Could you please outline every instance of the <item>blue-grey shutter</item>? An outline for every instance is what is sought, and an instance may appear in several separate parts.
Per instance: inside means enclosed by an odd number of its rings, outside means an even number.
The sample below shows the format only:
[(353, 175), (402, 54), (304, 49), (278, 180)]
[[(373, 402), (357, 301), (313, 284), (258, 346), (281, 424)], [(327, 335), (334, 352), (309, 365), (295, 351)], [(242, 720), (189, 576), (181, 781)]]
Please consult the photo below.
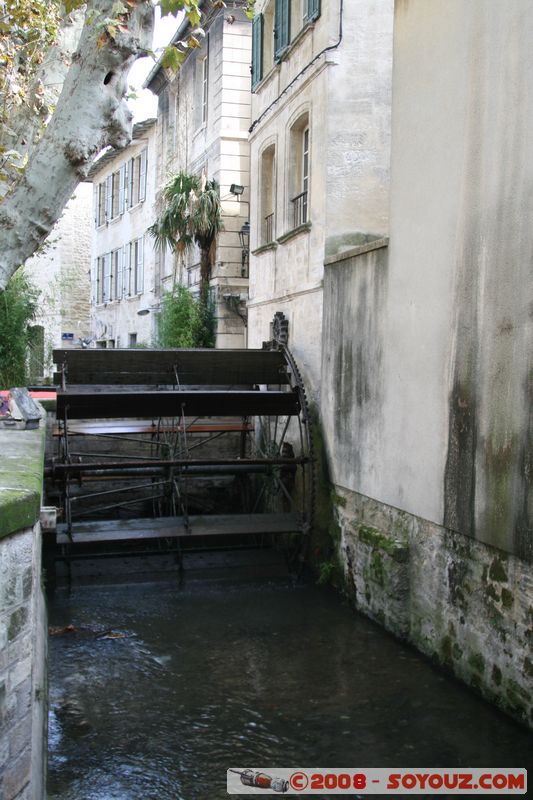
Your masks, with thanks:
[(274, 57), (275, 61), (281, 60), (282, 56), (290, 41), (290, 0), (276, 0), (275, 9), (274, 40)]
[(262, 14), (254, 16), (252, 23), (252, 65), (251, 73), (252, 75), (251, 86), (252, 92), (262, 79), (263, 75), (263, 40), (264, 18)]
[(305, 0), (306, 4), (306, 8), (305, 12), (304, 17), (305, 22), (310, 22), (316, 20), (320, 16), (321, 8), (320, 0)]

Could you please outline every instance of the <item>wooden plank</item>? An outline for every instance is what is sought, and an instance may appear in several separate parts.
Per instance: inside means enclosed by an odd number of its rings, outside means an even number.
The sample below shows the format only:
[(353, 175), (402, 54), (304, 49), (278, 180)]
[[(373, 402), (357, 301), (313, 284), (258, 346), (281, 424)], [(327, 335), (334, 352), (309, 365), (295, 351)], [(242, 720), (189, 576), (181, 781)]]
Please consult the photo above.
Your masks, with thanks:
[(275, 385), (288, 383), (283, 352), (254, 349), (227, 350), (205, 349), (186, 350), (176, 349), (143, 349), (54, 349), (54, 360), (59, 370), (64, 363), (67, 368), (67, 381), (74, 384), (103, 383), (124, 384), (162, 384), (174, 382), (174, 368), (177, 368), (180, 385), (221, 385), (225, 386), (261, 384)]
[[(165, 425), (158, 428), (157, 424), (148, 424), (144, 422), (124, 424), (111, 422), (91, 423), (78, 422), (68, 426), (68, 432), (70, 436), (76, 435), (117, 434), (147, 434), (154, 435), (159, 431), (166, 433), (172, 433), (183, 430), (183, 425)], [(231, 422), (209, 423), (193, 423), (189, 424), (185, 423), (185, 429), (189, 434), (206, 433), (213, 433), (250, 432), (254, 430), (253, 423)], [(63, 431), (56, 425), (53, 429), (53, 437), (63, 437)]]
[(182, 415), (192, 417), (215, 416), (294, 415), (300, 411), (298, 396), (295, 392), (271, 391), (231, 391), (196, 391), (192, 392), (170, 391), (159, 391), (134, 393), (122, 392), (58, 392), (56, 413), (57, 419), (63, 419), (66, 410), (68, 419), (81, 419), (145, 417), (178, 417)]
[[(184, 516), (152, 519), (116, 520), (95, 521), (74, 524), (72, 528), (72, 543), (77, 544), (84, 544), (119, 541), (136, 541), (146, 539), (171, 538), (193, 536), (269, 534), (296, 533), (301, 532), (303, 527), (302, 515), (294, 513), (252, 514), (191, 516), (189, 520), (190, 530), (186, 530)], [(66, 525), (57, 525), (57, 544), (71, 544), (66, 530)]]

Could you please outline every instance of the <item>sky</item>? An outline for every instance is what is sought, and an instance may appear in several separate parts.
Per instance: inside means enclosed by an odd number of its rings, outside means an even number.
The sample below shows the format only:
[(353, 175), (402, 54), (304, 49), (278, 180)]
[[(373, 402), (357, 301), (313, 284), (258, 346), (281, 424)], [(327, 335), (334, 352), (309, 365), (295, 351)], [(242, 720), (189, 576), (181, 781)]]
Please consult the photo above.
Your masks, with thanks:
[[(134, 122), (138, 122), (148, 118), (156, 116), (157, 108), (157, 97), (148, 90), (142, 90), (142, 85), (156, 61), (152, 58), (142, 58), (137, 61), (132, 68), (129, 75), (129, 83), (130, 91), (135, 90), (138, 97), (134, 100), (129, 100), (128, 103), (134, 115)], [(159, 57), (162, 50), (170, 41), (182, 20), (183, 13), (179, 14), (177, 18), (171, 15), (161, 18), (159, 6), (155, 8), (156, 16), (154, 34), (153, 49)]]

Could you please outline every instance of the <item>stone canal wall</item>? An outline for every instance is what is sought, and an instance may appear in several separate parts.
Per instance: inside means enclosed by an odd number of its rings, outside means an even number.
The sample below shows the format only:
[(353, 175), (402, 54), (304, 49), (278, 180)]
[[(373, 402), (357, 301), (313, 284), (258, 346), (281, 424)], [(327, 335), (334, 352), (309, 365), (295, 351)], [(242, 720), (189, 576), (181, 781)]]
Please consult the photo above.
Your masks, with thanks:
[(43, 474), (45, 423), (41, 421), (40, 429), (27, 431), (0, 429), (0, 736), (0, 797), (4, 800), (42, 800), (45, 792), (46, 736), (46, 610), (41, 581), (41, 534), (39, 520)]
[(530, 566), (519, 558), (433, 523), (356, 493), (336, 487), (336, 515), (339, 528), (338, 551), (344, 574), (345, 587), (359, 609), (393, 633), (405, 639), (523, 723), (533, 725), (533, 661), (531, 657), (531, 634), (533, 619), (533, 576)]

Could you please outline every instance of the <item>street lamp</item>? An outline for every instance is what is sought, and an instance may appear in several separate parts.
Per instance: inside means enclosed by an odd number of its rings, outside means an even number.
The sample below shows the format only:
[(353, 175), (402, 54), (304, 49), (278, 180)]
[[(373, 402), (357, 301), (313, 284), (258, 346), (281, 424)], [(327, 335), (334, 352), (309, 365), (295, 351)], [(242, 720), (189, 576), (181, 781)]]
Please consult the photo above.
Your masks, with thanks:
[(239, 238), (242, 252), (241, 253), (241, 276), (246, 278), (246, 265), (249, 255), (250, 222), (246, 221), (241, 228), (239, 232)]

